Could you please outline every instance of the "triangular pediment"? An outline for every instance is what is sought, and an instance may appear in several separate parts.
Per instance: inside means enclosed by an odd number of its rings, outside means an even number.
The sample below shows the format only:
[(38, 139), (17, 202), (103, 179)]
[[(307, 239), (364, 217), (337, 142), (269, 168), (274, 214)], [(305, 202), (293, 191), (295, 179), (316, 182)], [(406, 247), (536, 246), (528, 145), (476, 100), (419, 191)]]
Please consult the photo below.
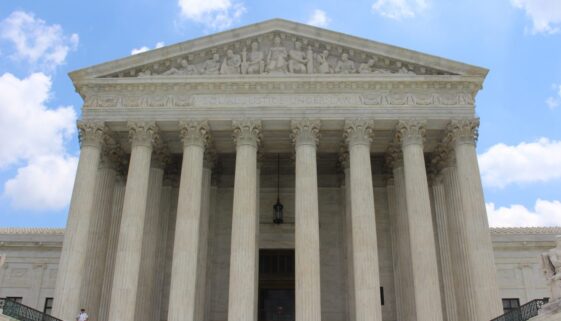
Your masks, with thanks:
[(486, 76), (486, 69), (418, 52), (290, 21), (275, 19), (172, 45), (72, 72), (70, 75), (74, 81), (83, 79), (102, 78), (187, 77), (245, 75), (261, 75), (265, 76), (300, 74), (320, 74), (421, 75), (457, 75)]

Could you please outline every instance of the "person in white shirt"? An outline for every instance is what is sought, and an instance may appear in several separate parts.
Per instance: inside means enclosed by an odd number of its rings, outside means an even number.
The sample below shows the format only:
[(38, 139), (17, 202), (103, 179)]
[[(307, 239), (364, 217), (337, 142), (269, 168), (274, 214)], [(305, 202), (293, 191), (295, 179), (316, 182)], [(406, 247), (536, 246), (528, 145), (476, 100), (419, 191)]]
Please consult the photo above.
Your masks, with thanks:
[(88, 315), (85, 311), (86, 310), (82, 308), (80, 311), (79, 315), (76, 318), (77, 321), (87, 321), (89, 320), (89, 316)]

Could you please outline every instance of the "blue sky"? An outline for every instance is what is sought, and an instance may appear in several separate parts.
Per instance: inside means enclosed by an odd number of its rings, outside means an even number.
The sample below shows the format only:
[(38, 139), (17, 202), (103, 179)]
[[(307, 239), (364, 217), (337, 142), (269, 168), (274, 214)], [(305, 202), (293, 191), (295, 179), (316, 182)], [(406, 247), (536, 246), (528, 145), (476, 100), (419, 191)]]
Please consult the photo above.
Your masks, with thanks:
[(70, 0), (48, 1), (0, 1), (0, 164), (0, 226), (64, 226), (79, 152), (74, 121), (80, 117), (81, 98), (76, 94), (67, 75), (69, 71), (130, 55), (134, 53), (199, 37), (218, 31), (278, 17), (310, 24), (357, 36), (432, 54), (488, 68), (490, 72), (476, 101), (481, 123), (478, 149), (489, 218), (492, 226), (530, 226), (561, 225), (561, 0), (456, 0), (280, 1), (219, 0), (100, 0), (92, 2)]

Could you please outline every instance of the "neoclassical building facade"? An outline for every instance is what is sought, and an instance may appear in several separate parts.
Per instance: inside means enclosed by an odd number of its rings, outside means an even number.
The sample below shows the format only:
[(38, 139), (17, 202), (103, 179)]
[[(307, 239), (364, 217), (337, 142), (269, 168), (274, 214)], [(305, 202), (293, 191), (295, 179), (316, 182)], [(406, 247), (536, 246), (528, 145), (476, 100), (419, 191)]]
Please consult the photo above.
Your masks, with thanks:
[[(487, 321), (503, 313), (475, 147), (479, 122), (474, 101), (486, 75), (486, 69), (288, 21), (270, 20), (75, 71), (69, 74), (84, 103), (79, 127), (81, 152), (54, 292), (53, 315), (71, 321), (80, 307), (85, 307), (94, 320), (124, 321), (153, 320), (183, 321), (320, 320), (379, 321), (383, 320), (454, 321)], [(282, 224), (273, 223), (273, 207), (277, 203), (284, 204)]]

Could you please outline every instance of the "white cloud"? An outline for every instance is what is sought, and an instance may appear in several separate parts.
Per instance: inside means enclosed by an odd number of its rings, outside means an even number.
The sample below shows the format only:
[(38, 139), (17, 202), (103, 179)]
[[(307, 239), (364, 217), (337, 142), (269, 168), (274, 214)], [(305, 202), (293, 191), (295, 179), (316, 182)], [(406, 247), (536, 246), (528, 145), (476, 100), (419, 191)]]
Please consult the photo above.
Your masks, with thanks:
[(42, 73), (35, 73), (21, 80), (8, 72), (0, 76), (0, 137), (8, 137), (0, 145), (0, 169), (6, 169), (12, 166), (20, 166), (17, 176), (7, 181), (4, 186), (4, 196), (8, 197), (15, 206), (36, 209), (61, 208), (67, 204), (75, 173), (76, 159), (67, 153), (65, 145), (75, 134), (76, 113), (71, 106), (54, 108), (48, 108), (47, 103), (51, 93), (51, 78)]
[(225, 29), (229, 27), (245, 13), (246, 9), (243, 2), (234, 2), (230, 0), (178, 0), (178, 3), (181, 10), (181, 15), (185, 18), (204, 25), (209, 28), (217, 30)]
[(557, 90), (557, 92), (555, 96), (551, 96), (546, 99), (546, 104), (551, 110), (556, 109), (560, 104), (561, 106), (561, 85), (559, 85), (553, 84), (552, 86), (554, 90)]
[(307, 24), (314, 26), (321, 27), (327, 27), (331, 21), (331, 20), (327, 15), (325, 11), (319, 9), (315, 9), (309, 18), (307, 22)]
[(410, 18), (414, 17), (418, 14), (425, 10), (428, 6), (428, 0), (377, 0), (372, 6), (373, 11), (378, 13), (382, 16), (392, 19), (399, 20), (403, 18)]
[(557, 200), (551, 201), (538, 199), (535, 204), (533, 210), (529, 210), (525, 206), (516, 204), (509, 207), (502, 207), (496, 208), (494, 203), (487, 203), (486, 207), (490, 226), (495, 227), (525, 227), (548, 226), (561, 226), (561, 202)]
[(80, 38), (77, 34), (65, 35), (61, 26), (56, 24), (48, 25), (45, 21), (35, 17), (33, 13), (29, 13), (21, 11), (14, 11), (5, 19), (0, 24), (0, 39), (9, 42), (13, 47), (12, 58), (18, 61), (23, 61), (41, 69), (50, 70), (59, 65), (64, 63), (69, 52), (76, 49)]
[[(139, 48), (133, 48), (131, 51), (131, 55), (133, 55), (145, 52), (150, 50), (152, 49), (146, 46), (143, 46)], [(162, 47), (165, 45), (164, 42), (157, 42), (154, 48), (155, 49), (157, 49)]]
[(492, 187), (497, 187), (501, 188), (514, 183), (521, 183), (544, 182), (561, 178), (561, 141), (550, 140), (546, 138), (540, 138), (539, 140), (529, 143), (523, 142), (515, 146), (506, 145), (501, 143), (493, 146), (488, 150), (479, 156), (479, 163), (484, 186)]
[(511, 0), (512, 5), (517, 8), (524, 10), (526, 14), (532, 21), (532, 33), (547, 33), (551, 34), (559, 32), (561, 27), (561, 1), (557, 0)]
[(34, 158), (24, 167), (19, 168), (16, 176), (5, 183), (4, 195), (10, 199), (13, 207), (34, 210), (57, 209), (61, 209), (68, 205), (71, 197), (75, 174), (78, 162), (78, 157), (59, 155), (46, 155)]

